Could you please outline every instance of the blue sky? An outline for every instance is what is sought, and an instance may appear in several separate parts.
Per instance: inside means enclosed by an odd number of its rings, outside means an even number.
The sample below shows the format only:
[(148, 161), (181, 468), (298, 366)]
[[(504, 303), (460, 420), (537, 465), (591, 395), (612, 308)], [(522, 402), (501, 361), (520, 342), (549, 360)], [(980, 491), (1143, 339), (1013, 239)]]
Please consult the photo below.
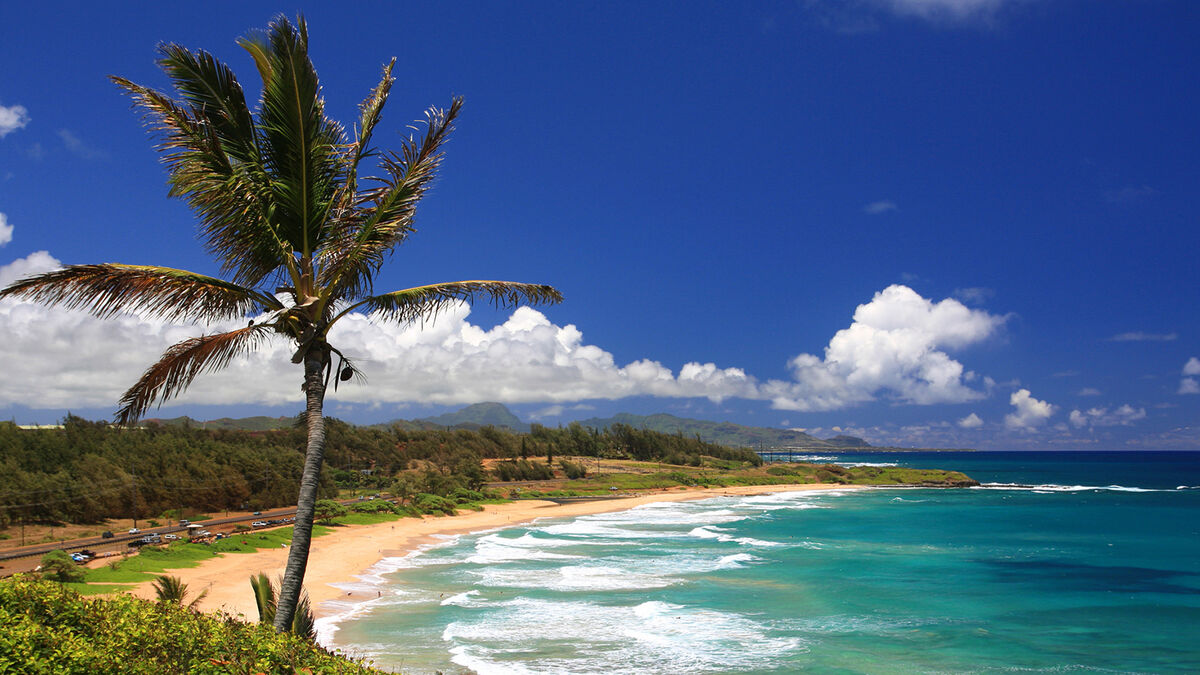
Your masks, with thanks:
[[(750, 3), (356, 3), (353, 8), (232, 2), (123, 9), (89, 3), (6, 3), (0, 10), (0, 192), (0, 284), (62, 264), (117, 262), (156, 264), (213, 273), (185, 204), (166, 198), (165, 175), (135, 111), (106, 77), (113, 73), (162, 90), (169, 85), (154, 64), (156, 44), (167, 41), (210, 51), (233, 66), (250, 92), (260, 85), (251, 61), (234, 40), (280, 13), (304, 12), (330, 115), (347, 122), (392, 55), (399, 75), (376, 144), (387, 149), (427, 107), (467, 99), (438, 182), (418, 212), (417, 233), (394, 255), (376, 285), (380, 290), (455, 279), (494, 278), (555, 284), (567, 297), (561, 306), (513, 312), (462, 308), (421, 329), (350, 322), (333, 339), (364, 362), (369, 383), (330, 394), (328, 412), (358, 423), (425, 416), (482, 400), (502, 401), (523, 417), (550, 424), (630, 410), (802, 429), (824, 436), (847, 431), (884, 444), (996, 448), (1200, 448), (1200, 277), (1198, 273), (1200, 4), (1182, 0), (800, 0)], [(121, 393), (170, 344), (206, 329), (135, 317), (108, 322), (7, 300), (0, 304), (0, 418), (50, 423), (69, 410), (95, 418), (110, 416)], [(156, 415), (292, 414), (300, 408), (300, 375), (280, 344), (196, 386)]]

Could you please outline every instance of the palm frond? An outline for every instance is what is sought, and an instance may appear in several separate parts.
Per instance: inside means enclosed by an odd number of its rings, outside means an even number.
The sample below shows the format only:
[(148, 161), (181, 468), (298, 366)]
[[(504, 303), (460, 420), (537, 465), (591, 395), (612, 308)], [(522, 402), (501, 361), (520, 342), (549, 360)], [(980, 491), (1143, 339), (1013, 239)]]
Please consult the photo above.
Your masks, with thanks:
[(276, 328), (271, 324), (257, 324), (225, 333), (190, 338), (174, 345), (122, 396), (115, 421), (121, 425), (129, 425), (135, 422), (156, 402), (160, 404), (184, 391), (199, 374), (218, 370), (226, 366), (231, 360), (256, 348)]
[(260, 573), (255, 576), (251, 576), (250, 580), (259, 614), (259, 623), (268, 624), (273, 623), (276, 612), (276, 593), (274, 585), (265, 573)]
[(407, 323), (420, 319), (431, 319), (450, 305), (460, 302), (472, 303), (484, 298), (500, 309), (522, 304), (554, 304), (562, 301), (562, 294), (551, 286), (503, 281), (473, 280), (427, 285), (370, 297), (343, 310), (330, 323), (356, 309), (364, 309), (384, 320)]
[(431, 184), (443, 157), (440, 150), (453, 130), (453, 124), (463, 104), (462, 97), (456, 97), (448, 109), (430, 108), (426, 114), (426, 132), (419, 142), (412, 137), (402, 144), (401, 153), (387, 153), (381, 160), (387, 176), (373, 179), (381, 185), (362, 194), (354, 220), (346, 227), (339, 227), (323, 252), (324, 269), (322, 282), (333, 287), (344, 297), (359, 297), (371, 292), (371, 276), (381, 265), (386, 254), (412, 230), (417, 205)]
[(211, 126), (216, 138), (227, 155), (236, 162), (259, 162), (254, 121), (246, 102), (242, 88), (232, 70), (209, 53), (202, 50), (194, 52), (175, 44), (167, 44), (159, 47), (161, 56), (159, 64), (189, 104), (196, 117), (205, 119)]
[(394, 57), (384, 68), (381, 80), (366, 99), (359, 105), (360, 117), (356, 130), (358, 136), (345, 153), (346, 158), (345, 181), (342, 192), (342, 208), (349, 208), (350, 201), (355, 199), (357, 194), (358, 166), (362, 159), (373, 153), (370, 143), (375, 128), (382, 116), (382, 111), (395, 80), (392, 74), (396, 61)]
[(143, 110), (148, 127), (160, 137), (157, 146), (169, 174), (170, 196), (184, 198), (200, 217), (202, 235), (207, 248), (221, 261), (223, 272), (232, 273), (235, 281), (248, 286), (256, 285), (289, 261), (288, 251), (271, 222), (270, 181), (256, 152), (243, 141), (232, 142), (240, 149), (231, 155), (218, 129), (229, 124), (216, 110), (179, 103), (162, 93), (118, 77), (111, 77), (113, 81), (132, 95), (135, 105)]
[(172, 268), (115, 264), (70, 266), (51, 272), (21, 280), (0, 291), (0, 297), (18, 297), (51, 305), (60, 305), (70, 309), (82, 309), (104, 319), (119, 313), (142, 311), (171, 321), (184, 320), (208, 321), (242, 317), (258, 309), (283, 309), (282, 305), (274, 297), (219, 279)]
[(318, 78), (308, 55), (307, 25), (301, 17), (295, 27), (282, 15), (271, 22), (265, 43), (248, 38), (245, 43), (260, 46), (270, 67), (264, 71), (269, 77), (264, 82), (259, 120), (260, 142), (265, 165), (271, 177), (272, 198), (276, 209), (272, 215), (282, 240), (303, 258), (309, 258), (320, 245), (327, 223), (327, 216), (341, 178), (341, 165), (338, 150), (344, 144), (344, 133), (340, 126), (325, 117)]

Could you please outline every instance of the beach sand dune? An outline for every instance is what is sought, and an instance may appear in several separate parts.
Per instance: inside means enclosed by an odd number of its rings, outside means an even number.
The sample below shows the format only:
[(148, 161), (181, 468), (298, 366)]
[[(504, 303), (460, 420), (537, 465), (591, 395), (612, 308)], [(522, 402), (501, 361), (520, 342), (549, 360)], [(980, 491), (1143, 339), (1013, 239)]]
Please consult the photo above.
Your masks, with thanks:
[[(347, 592), (331, 585), (350, 581), (383, 558), (404, 555), (423, 545), (436, 542), (435, 535), (454, 535), (519, 525), (539, 518), (576, 516), (625, 510), (648, 503), (702, 499), (727, 495), (745, 495), (808, 490), (847, 489), (844, 485), (804, 484), (796, 485), (745, 486), (661, 491), (630, 496), (559, 504), (551, 501), (527, 500), (484, 506), (484, 511), (469, 511), (450, 517), (407, 518), (379, 524), (345, 527), (313, 540), (305, 581), (317, 617), (328, 615), (334, 609), (322, 607), (325, 601), (337, 598), (345, 600)], [(203, 561), (198, 567), (168, 571), (173, 576), (178, 576), (194, 592), (208, 589), (208, 596), (197, 606), (204, 611), (221, 611), (253, 621), (259, 618), (248, 578), (261, 572), (273, 579), (280, 577), (286, 564), (288, 549), (280, 548), (245, 554), (229, 554)], [(140, 597), (155, 598), (152, 582), (137, 585), (131, 592)]]

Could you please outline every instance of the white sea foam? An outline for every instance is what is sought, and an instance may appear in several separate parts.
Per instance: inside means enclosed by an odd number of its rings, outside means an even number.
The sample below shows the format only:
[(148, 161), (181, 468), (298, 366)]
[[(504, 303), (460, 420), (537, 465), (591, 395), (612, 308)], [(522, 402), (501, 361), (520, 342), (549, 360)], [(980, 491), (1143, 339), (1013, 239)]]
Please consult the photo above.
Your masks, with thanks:
[(692, 529), (688, 534), (690, 536), (703, 539), (710, 539), (722, 542), (733, 542), (747, 546), (754, 546), (769, 547), (784, 546), (785, 544), (779, 542), (769, 541), (748, 537), (737, 537), (721, 532), (716, 526), (703, 526)]
[(1007, 483), (987, 483), (971, 488), (974, 489), (1032, 491), (1036, 493), (1046, 494), (1060, 492), (1110, 491), (1115, 492), (1143, 493), (1154, 492), (1163, 492), (1169, 490), (1122, 486), (1118, 485), (1100, 486), (1044, 484), (1038, 485)]
[(577, 559), (583, 556), (558, 553), (541, 550), (530, 545), (510, 545), (508, 540), (492, 535), (488, 535), (476, 541), (473, 554), (466, 558), (466, 562), (477, 564), (489, 564), (530, 560), (554, 560)]
[(853, 467), (892, 467), (899, 466), (899, 464), (894, 462), (843, 462), (838, 465), (849, 468)]
[(439, 604), (443, 606), (476, 607), (485, 606), (487, 603), (480, 601), (481, 593), (477, 590), (471, 590), (456, 594), (442, 600)]
[[(767, 666), (783, 656), (806, 649), (798, 639), (772, 636), (769, 627), (748, 617), (731, 613), (697, 609), (660, 601), (650, 601), (630, 606), (599, 605), (594, 603), (520, 598), (503, 604), (503, 610), (448, 624), (441, 637), (449, 644), (453, 662), (483, 675), (517, 673), (620, 673), (722, 671), (745, 670)], [(538, 657), (538, 653), (570, 654), (569, 660), (558, 656)], [(520, 653), (519, 663), (505, 656)]]
[(716, 569), (727, 569), (743, 567), (743, 563), (758, 561), (761, 558), (745, 553), (737, 553), (719, 558), (716, 564)]

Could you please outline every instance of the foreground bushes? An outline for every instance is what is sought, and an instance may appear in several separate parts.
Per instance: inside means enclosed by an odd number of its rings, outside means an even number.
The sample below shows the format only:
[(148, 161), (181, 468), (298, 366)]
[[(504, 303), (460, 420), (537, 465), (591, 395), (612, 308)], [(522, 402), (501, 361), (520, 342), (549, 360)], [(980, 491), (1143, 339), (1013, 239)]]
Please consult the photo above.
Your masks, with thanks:
[(86, 599), (56, 583), (16, 577), (0, 585), (0, 674), (42, 675), (110, 673), (127, 674), (319, 673), (328, 675), (381, 673), (374, 669), (330, 653), (294, 635), (275, 633), (270, 626), (244, 623), (228, 617), (198, 614), (171, 603), (158, 603), (126, 596), (104, 599)]

